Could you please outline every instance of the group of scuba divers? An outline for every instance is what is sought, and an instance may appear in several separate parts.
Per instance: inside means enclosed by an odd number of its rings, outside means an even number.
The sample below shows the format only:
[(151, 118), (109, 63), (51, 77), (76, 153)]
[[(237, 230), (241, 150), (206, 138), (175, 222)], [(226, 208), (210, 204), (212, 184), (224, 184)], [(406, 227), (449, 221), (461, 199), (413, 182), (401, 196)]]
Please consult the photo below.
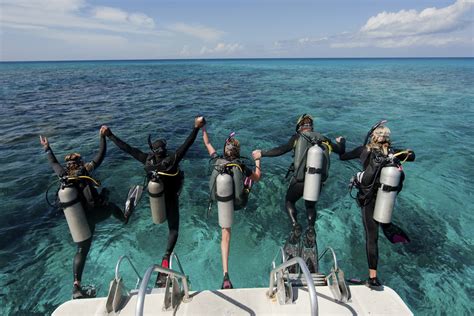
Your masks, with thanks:
[[(269, 150), (253, 150), (254, 165), (240, 155), (240, 143), (235, 137), (235, 133), (231, 133), (225, 141), (222, 154), (218, 153), (211, 143), (205, 127), (206, 119), (201, 116), (195, 118), (193, 131), (175, 152), (168, 150), (166, 140), (160, 139), (153, 142), (148, 136), (149, 152), (144, 152), (131, 146), (112, 133), (111, 129), (105, 125), (100, 128), (100, 142), (99, 151), (92, 161), (85, 163), (78, 152), (66, 155), (64, 168), (58, 161), (53, 153), (46, 137), (40, 135), (40, 141), (47, 155), (49, 162), (59, 179), (58, 198), (58, 207), (63, 209), (73, 239), (78, 248), (73, 261), (73, 299), (95, 297), (94, 288), (81, 287), (82, 274), (96, 224), (112, 215), (127, 224), (141, 196), (143, 187), (135, 186), (130, 191), (124, 210), (108, 200), (108, 189), (97, 190), (99, 182), (90, 175), (103, 161), (106, 151), (106, 138), (110, 139), (116, 146), (143, 164), (146, 174), (152, 219), (155, 224), (168, 223), (169, 232), (167, 246), (161, 264), (164, 268), (169, 268), (170, 257), (177, 241), (179, 229), (179, 198), (185, 174), (180, 170), (179, 164), (201, 130), (204, 144), (211, 158), (212, 171), (209, 182), (210, 198), (217, 203), (219, 224), (222, 230), (221, 247), (223, 274), (222, 290), (233, 288), (228, 272), (228, 262), (234, 210), (245, 208), (253, 182), (259, 181), (261, 176), (260, 160), (264, 157), (275, 157), (293, 151), (293, 162), (286, 177), (292, 172), (285, 200), (285, 207), (291, 220), (292, 227), (284, 248), (287, 258), (302, 256), (311, 272), (317, 272), (317, 248), (315, 227), (316, 215), (316, 204), (328, 175), (331, 152), (338, 153), (340, 160), (360, 159), (363, 169), (351, 179), (351, 186), (358, 189), (356, 200), (361, 209), (366, 241), (366, 248), (369, 270), (368, 286), (374, 288), (382, 287), (377, 275), (378, 251), (378, 230), (380, 225), (385, 235), (392, 243), (408, 243), (410, 238), (390, 220), (397, 194), (401, 191), (404, 178), (402, 162), (415, 160), (414, 151), (396, 149), (391, 146), (390, 129), (384, 125), (387, 121), (381, 121), (372, 127), (362, 145), (350, 151), (345, 151), (345, 139), (340, 136), (333, 141), (313, 130), (313, 118), (306, 113), (297, 119), (296, 132), (287, 143)], [(306, 210), (307, 227), (304, 233), (301, 225), (297, 220), (296, 202), (303, 197)], [(162, 287), (166, 284), (166, 275), (158, 274), (155, 286)]]

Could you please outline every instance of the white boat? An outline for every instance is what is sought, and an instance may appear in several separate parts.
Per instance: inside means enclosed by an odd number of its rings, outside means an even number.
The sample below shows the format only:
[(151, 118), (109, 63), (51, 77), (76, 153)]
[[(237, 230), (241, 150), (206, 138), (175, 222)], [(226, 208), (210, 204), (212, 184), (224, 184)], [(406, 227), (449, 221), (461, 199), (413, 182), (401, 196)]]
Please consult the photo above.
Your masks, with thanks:
[[(75, 315), (176, 315), (322, 315), (414, 315), (395, 291), (386, 286), (379, 290), (373, 290), (364, 285), (346, 285), (343, 272), (337, 265), (337, 260), (333, 250), (328, 247), (319, 259), (327, 253), (332, 253), (334, 262), (331, 272), (326, 275), (319, 273), (311, 273), (302, 258), (298, 257), (286, 260), (282, 247), (272, 264), (268, 288), (244, 288), (220, 290), (190, 291), (188, 284), (189, 278), (184, 272), (176, 254), (172, 253), (169, 270), (158, 265), (151, 265), (141, 277), (129, 257), (123, 256), (118, 260), (115, 271), (115, 277), (111, 283), (107, 297), (73, 300), (63, 303), (53, 312), (52, 316)], [(124, 260), (128, 261), (137, 275), (136, 289), (127, 290), (119, 273), (121, 265)], [(154, 272), (167, 273), (166, 288), (153, 288), (147, 287)], [(277, 267), (276, 260), (280, 258), (281, 263)], [(297, 273), (289, 273), (290, 266), (293, 270)]]

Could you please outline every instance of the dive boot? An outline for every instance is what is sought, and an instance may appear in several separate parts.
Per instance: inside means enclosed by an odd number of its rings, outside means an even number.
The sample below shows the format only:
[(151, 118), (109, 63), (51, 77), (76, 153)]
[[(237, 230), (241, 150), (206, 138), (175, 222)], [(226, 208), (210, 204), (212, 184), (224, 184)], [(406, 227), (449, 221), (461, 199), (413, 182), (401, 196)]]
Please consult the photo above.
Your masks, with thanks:
[(378, 278), (376, 277), (372, 278), (370, 278), (368, 279), (366, 284), (369, 288), (374, 289), (380, 289), (382, 288), (382, 284)]
[(96, 289), (92, 287), (87, 287), (83, 288), (79, 285), (78, 284), (74, 284), (73, 287), (73, 292), (72, 299), (94, 298), (96, 297)]
[(221, 288), (222, 289), (233, 289), (233, 286), (230, 280), (228, 273), (226, 272), (224, 276), (223, 282)]
[[(162, 273), (158, 272), (157, 278), (155, 283), (155, 287), (157, 288), (161, 288), (166, 286), (167, 275)], [(165, 255), (162, 260), (161, 266), (164, 268), (170, 269), (169, 268), (169, 255)]]

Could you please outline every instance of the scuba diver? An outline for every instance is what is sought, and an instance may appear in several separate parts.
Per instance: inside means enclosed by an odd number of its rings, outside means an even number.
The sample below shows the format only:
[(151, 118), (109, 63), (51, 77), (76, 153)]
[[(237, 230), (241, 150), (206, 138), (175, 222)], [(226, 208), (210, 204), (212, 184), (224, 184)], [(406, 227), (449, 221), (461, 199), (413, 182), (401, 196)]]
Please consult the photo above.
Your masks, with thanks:
[[(179, 228), (179, 197), (184, 179), (184, 173), (179, 169), (179, 164), (196, 138), (199, 130), (206, 123), (204, 117), (200, 116), (195, 118), (193, 130), (182, 145), (174, 152), (168, 151), (166, 139), (159, 139), (153, 142), (151, 140), (151, 135), (148, 136), (148, 143), (150, 151), (146, 153), (129, 145), (113, 134), (111, 130), (107, 126), (103, 126), (106, 136), (110, 139), (123, 151), (129, 154), (144, 165), (148, 182), (148, 190), (150, 198), (150, 207), (154, 224), (161, 224), (167, 220), (169, 229), (168, 240), (166, 250), (161, 262), (161, 266), (165, 268), (169, 268), (170, 255), (172, 253), (178, 238)], [(159, 273), (155, 285), (158, 287), (164, 287), (166, 280), (166, 275)]]
[(108, 201), (108, 195), (109, 191), (105, 188), (99, 193), (96, 189), (99, 185), (98, 181), (91, 177), (91, 173), (100, 166), (104, 158), (106, 151), (106, 143), (104, 133), (105, 129), (100, 128), (100, 147), (98, 152), (91, 162), (85, 163), (79, 153), (72, 153), (65, 156), (66, 167), (64, 167), (59, 163), (54, 154), (46, 137), (40, 135), (40, 142), (43, 147), (48, 158), (49, 163), (57, 176), (60, 177), (61, 186), (58, 192), (59, 202), (59, 207), (63, 209), (72, 237), (77, 246), (77, 250), (73, 260), (73, 299), (77, 299), (95, 297), (95, 289), (81, 287), (82, 276), (87, 256), (91, 246), (92, 238), (96, 224), (108, 218), (112, 214), (122, 222), (127, 223), (133, 211), (135, 204), (128, 201), (129, 206), (124, 212), (115, 204)]
[[(296, 126), (296, 132), (287, 143), (272, 149), (264, 151), (257, 149), (252, 154), (255, 160), (261, 157), (275, 157), (293, 151), (293, 162), (288, 171), (287, 178), (291, 172), (293, 173), (291, 177), (285, 200), (285, 206), (292, 223), (292, 228), (288, 239), (284, 247), (288, 259), (299, 256), (301, 251), (300, 240), (302, 233), (302, 227), (297, 221), (297, 211), (295, 204), (302, 196), (305, 202), (308, 225), (304, 235), (302, 253), (303, 259), (312, 273), (318, 271), (317, 262), (317, 252), (316, 233), (314, 227), (316, 219), (316, 205), (323, 185), (327, 178), (330, 165), (329, 154), (333, 151), (339, 154), (344, 153), (345, 149), (344, 144), (338, 142), (335, 144), (329, 139), (313, 130), (313, 119), (309, 114), (304, 114), (299, 117)], [(336, 139), (340, 141), (342, 137)]]
[[(410, 241), (407, 235), (397, 226), (390, 222), (396, 197), (402, 188), (404, 177), (401, 163), (405, 161), (415, 161), (415, 153), (411, 150), (400, 150), (392, 148), (390, 138), (390, 129), (384, 125), (385, 120), (374, 125), (367, 135), (363, 145), (341, 155), (340, 160), (360, 159), (363, 167), (363, 171), (354, 176), (351, 182), (351, 190), (353, 186), (358, 188), (356, 199), (358, 204), (361, 208), (362, 218), (365, 231), (366, 249), (369, 271), (369, 278), (366, 283), (371, 288), (381, 288), (382, 284), (377, 277), (378, 249), (378, 229), (380, 224), (387, 239), (392, 243), (406, 243)], [(342, 143), (346, 142), (343, 138)]]
[(203, 139), (206, 148), (211, 158), (210, 162), (213, 167), (209, 183), (211, 201), (217, 201), (219, 223), (222, 232), (221, 241), (221, 252), (223, 271), (224, 276), (221, 289), (233, 289), (228, 272), (228, 263), (231, 233), (231, 228), (233, 221), (234, 210), (238, 210), (246, 207), (251, 187), (253, 181), (258, 182), (261, 176), (260, 163), (260, 159), (255, 159), (255, 171), (253, 171), (245, 165), (240, 154), (240, 142), (234, 137), (236, 133), (231, 133), (225, 142), (222, 156), (218, 154), (210, 142), (208, 134), (204, 126), (202, 131)]

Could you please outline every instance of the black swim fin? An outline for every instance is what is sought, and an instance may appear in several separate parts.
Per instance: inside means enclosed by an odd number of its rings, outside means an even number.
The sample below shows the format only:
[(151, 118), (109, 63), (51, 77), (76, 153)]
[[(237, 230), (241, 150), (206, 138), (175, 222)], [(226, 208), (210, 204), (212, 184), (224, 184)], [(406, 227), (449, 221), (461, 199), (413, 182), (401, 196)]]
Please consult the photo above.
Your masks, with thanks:
[[(290, 242), (290, 240), (288, 240), (285, 244), (283, 249), (285, 253), (286, 261), (287, 261), (295, 257), (300, 257), (301, 253), (301, 242), (299, 241), (295, 244)], [(299, 267), (299, 265), (294, 265), (288, 268), (289, 273), (298, 273)]]
[(317, 250), (317, 248), (316, 244), (314, 247), (310, 248), (303, 247), (302, 252), (302, 258), (308, 267), (310, 273), (314, 273), (318, 272)]
[(390, 224), (382, 224), (382, 229), (384, 234), (388, 240), (392, 243), (409, 243), (410, 241), (409, 237), (408, 236), (401, 228), (396, 225), (392, 223), (388, 223)]
[(140, 185), (136, 185), (130, 189), (128, 195), (127, 200), (125, 204), (125, 208), (124, 215), (127, 223), (133, 211), (136, 207), (141, 198), (143, 191), (143, 187)]

